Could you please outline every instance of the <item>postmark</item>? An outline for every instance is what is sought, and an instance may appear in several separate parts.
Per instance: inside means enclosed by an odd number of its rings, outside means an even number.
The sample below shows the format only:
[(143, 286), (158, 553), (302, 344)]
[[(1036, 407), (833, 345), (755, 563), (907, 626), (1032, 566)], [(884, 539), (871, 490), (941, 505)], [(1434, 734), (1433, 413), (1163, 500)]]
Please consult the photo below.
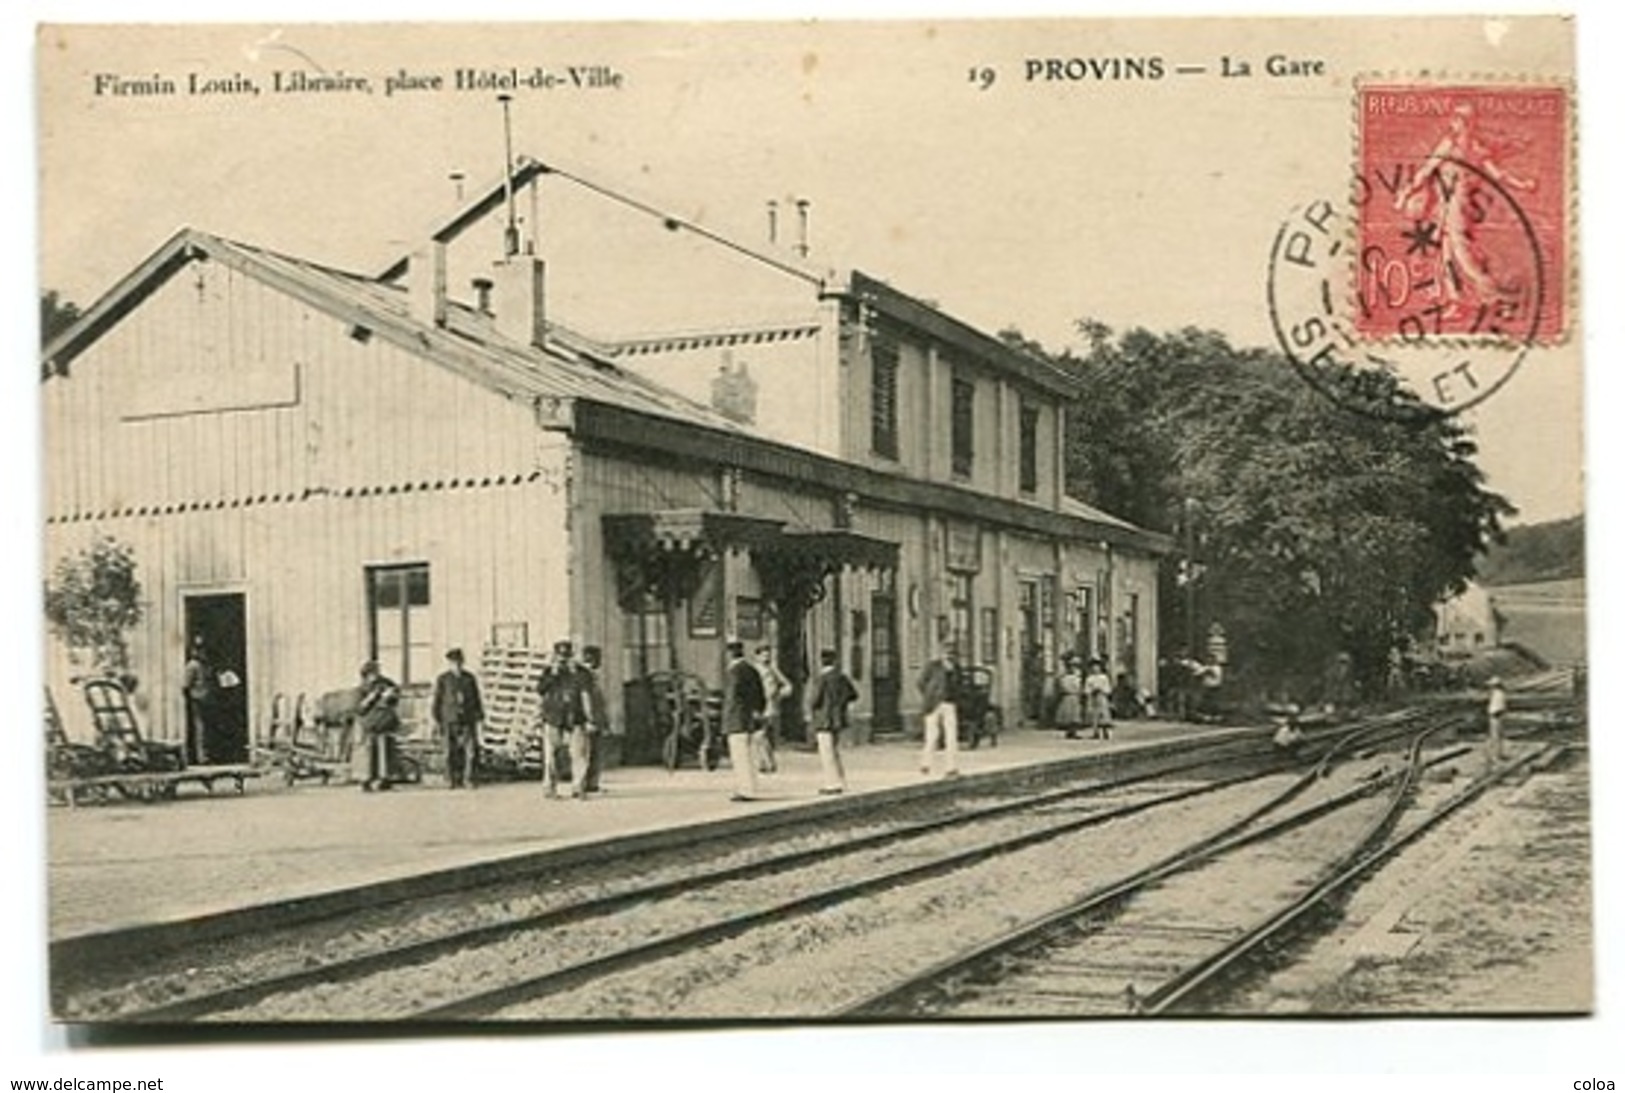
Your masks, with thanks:
[(1424, 418), (1467, 410), (1504, 388), (1532, 351), (1566, 338), (1569, 315), (1568, 170), (1569, 96), (1565, 87), (1379, 85), (1361, 85), (1356, 98), (1359, 119), (1354, 168), (1344, 195), (1324, 194), (1299, 206), (1280, 224), (1273, 238), (1267, 291), (1270, 316), (1279, 343), (1303, 378), (1323, 394), (1352, 410), (1390, 419)]

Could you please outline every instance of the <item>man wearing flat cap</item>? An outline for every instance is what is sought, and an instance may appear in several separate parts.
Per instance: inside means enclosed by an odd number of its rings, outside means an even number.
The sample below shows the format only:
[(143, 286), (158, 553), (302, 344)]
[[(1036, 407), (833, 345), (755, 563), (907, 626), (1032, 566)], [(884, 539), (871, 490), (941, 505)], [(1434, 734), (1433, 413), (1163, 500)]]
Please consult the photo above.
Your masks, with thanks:
[(483, 708), (479, 686), (474, 675), (465, 669), (463, 650), (453, 647), (445, 655), (448, 667), (437, 679), (432, 706), (432, 717), (445, 742), (447, 779), (450, 788), (474, 788), (478, 748), (478, 730), (483, 718)]
[(541, 699), (541, 710), (544, 729), (544, 778), (547, 797), (558, 796), (558, 753), (561, 746), (568, 744), (570, 758), (571, 796), (577, 799), (585, 799), (585, 781), (590, 762), (592, 724), (591, 707), (592, 674), (574, 660), (574, 644), (566, 639), (554, 643), (551, 661), (543, 670), (537, 686)]

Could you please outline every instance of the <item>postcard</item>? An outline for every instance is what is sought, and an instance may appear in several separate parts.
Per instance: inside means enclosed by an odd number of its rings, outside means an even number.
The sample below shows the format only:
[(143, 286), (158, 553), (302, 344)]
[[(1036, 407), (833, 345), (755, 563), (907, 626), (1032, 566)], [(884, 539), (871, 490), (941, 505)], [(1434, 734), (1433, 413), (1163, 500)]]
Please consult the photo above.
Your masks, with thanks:
[(1586, 1015), (1594, 1008), (1575, 22), (1547, 17), (42, 26), (37, 33), (49, 1014), (85, 1025), (899, 1023), (1054, 1018)]

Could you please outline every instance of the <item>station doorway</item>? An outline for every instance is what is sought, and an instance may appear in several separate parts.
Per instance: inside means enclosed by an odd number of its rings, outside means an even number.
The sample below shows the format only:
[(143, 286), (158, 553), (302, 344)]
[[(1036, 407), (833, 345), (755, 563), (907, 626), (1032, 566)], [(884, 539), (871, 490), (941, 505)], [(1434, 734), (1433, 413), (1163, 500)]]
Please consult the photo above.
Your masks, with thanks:
[(249, 759), (249, 721), (246, 619), (246, 595), (240, 592), (183, 594), (185, 648), (189, 653), (195, 640), (200, 640), (217, 683), (207, 716), (201, 750), (188, 725), (187, 758), (189, 763), (207, 762), (211, 764), (246, 763)]

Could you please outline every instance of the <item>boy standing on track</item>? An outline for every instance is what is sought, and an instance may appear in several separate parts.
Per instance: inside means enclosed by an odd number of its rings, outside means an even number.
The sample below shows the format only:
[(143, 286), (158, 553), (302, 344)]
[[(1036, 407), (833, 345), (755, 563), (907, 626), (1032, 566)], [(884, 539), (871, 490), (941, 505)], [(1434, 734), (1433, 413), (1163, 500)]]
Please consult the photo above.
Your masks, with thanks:
[(1486, 743), (1486, 764), (1492, 767), (1505, 759), (1503, 729), (1503, 724), (1508, 705), (1507, 695), (1499, 677), (1491, 677), (1488, 682), (1487, 708), (1486, 706), (1488, 735)]
[(819, 792), (826, 795), (844, 793), (846, 786), (844, 769), (839, 753), (839, 735), (848, 725), (848, 706), (858, 697), (855, 686), (838, 665), (837, 650), (825, 649), (820, 652), (821, 668), (812, 685), (809, 704), (809, 720), (814, 730), (820, 762), (822, 782)]

